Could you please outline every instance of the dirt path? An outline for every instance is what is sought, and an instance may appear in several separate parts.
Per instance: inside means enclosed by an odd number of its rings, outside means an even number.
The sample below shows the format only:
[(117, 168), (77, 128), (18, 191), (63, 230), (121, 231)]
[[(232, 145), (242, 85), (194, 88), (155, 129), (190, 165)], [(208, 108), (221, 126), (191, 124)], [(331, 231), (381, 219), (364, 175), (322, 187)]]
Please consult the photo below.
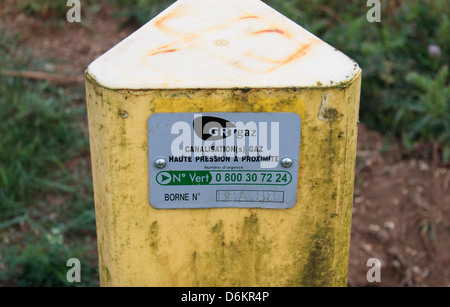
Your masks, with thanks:
[[(449, 191), (450, 181), (449, 167), (439, 166), (434, 159), (420, 160), (412, 158), (403, 160), (398, 152), (392, 151), (384, 155), (380, 154), (382, 147), (382, 137), (377, 133), (366, 129), (362, 124), (359, 130), (358, 153), (349, 273), (349, 286), (450, 286), (450, 195)], [(6, 0), (0, 7), (0, 28), (22, 33), (21, 43), (32, 49), (36, 56), (52, 59), (51, 72), (70, 75), (82, 75), (89, 63), (137, 29), (131, 26), (118, 30), (118, 20), (111, 17), (116, 9), (109, 5), (103, 5), (101, 9), (81, 24), (71, 24), (65, 23), (61, 26), (51, 27), (46, 24), (46, 20), (27, 16), (15, 9), (16, 0)], [(366, 281), (367, 260), (374, 257), (382, 260), (382, 284), (371, 284)]]
[(450, 179), (450, 172), (448, 167), (433, 165), (433, 159), (419, 160), (413, 158), (402, 160), (399, 154), (393, 151), (383, 155), (379, 153), (382, 148), (382, 137), (377, 133), (366, 129), (362, 126), (359, 133), (358, 144), (358, 157), (353, 215), (349, 281), (350, 285), (369, 285), (365, 277), (367, 270), (366, 263), (368, 258), (375, 257), (382, 261), (382, 286), (450, 286), (450, 195), (449, 191)]
[(114, 6), (102, 3), (97, 12), (82, 14), (82, 23), (67, 23), (65, 15), (53, 17), (54, 21), (50, 23), (48, 18), (27, 16), (17, 8), (17, 0), (5, 0), (6, 2), (0, 5), (0, 29), (8, 29), (15, 33), (21, 33), (20, 43), (32, 50), (35, 56), (50, 59), (53, 65), (46, 65), (52, 73), (76, 75), (83, 74), (88, 65), (94, 60), (136, 30), (137, 27), (129, 26), (119, 29), (119, 20), (112, 16), (117, 10)]

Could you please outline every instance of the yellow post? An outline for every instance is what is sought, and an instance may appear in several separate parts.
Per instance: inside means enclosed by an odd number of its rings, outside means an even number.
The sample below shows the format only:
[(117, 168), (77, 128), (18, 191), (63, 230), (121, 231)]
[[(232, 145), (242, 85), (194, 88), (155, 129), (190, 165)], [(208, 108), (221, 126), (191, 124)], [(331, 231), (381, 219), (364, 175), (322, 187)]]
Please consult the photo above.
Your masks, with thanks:
[[(86, 73), (86, 85), (96, 213), (101, 286), (346, 286), (347, 278), (361, 71), (355, 62), (258, 0), (180, 0), (90, 65)], [(244, 118), (258, 123), (258, 115), (267, 114), (280, 124), (280, 152), (275, 164), (266, 169), (282, 174), (289, 173), (290, 177), (276, 186), (261, 177), (265, 170), (259, 163), (241, 162), (220, 163), (196, 162), (174, 162), (173, 158), (152, 153), (167, 151), (181, 131), (174, 128), (173, 116), (194, 119), (205, 114), (227, 119), (237, 125), (237, 119)], [(239, 168), (245, 177), (239, 182), (227, 181), (211, 171), (223, 166)], [(203, 171), (202, 178), (175, 182), (176, 176), (193, 175), (191, 171)], [(292, 165), (281, 165), (285, 147), (295, 148), (290, 152)], [(300, 129), (286, 132), (285, 124), (295, 123)], [(184, 155), (195, 159), (195, 154), (183, 146)], [(234, 191), (241, 191), (242, 199), (230, 198)], [(256, 185), (247, 184), (246, 176), (254, 176)], [(218, 185), (210, 185), (212, 173)], [(165, 159), (161, 165), (155, 161), (161, 158)], [(201, 188), (201, 196), (193, 196)]]

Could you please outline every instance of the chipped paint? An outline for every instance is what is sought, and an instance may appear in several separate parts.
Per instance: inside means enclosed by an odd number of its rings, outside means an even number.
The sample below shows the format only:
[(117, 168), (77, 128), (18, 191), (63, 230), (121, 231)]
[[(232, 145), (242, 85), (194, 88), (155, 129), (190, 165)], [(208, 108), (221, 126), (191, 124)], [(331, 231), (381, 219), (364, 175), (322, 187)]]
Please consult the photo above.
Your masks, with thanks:
[(322, 99), (321, 104), (319, 110), (318, 116), (320, 120), (327, 121), (327, 122), (336, 121), (340, 119), (343, 115), (329, 102), (330, 96), (328, 93), (323, 93), (321, 97)]

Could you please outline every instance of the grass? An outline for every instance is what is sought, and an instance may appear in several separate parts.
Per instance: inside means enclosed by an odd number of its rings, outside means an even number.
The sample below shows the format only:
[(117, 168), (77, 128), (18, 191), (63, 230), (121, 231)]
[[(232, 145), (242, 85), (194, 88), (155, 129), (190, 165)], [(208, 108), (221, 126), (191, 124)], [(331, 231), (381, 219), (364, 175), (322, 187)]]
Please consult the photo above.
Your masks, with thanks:
[(51, 17), (57, 15), (61, 16), (65, 16), (67, 9), (67, 1), (63, 0), (42, 0), (38, 1), (32, 0), (18, 0), (18, 7), (21, 11), (27, 15), (30, 15), (44, 17)]
[(170, 0), (107, 0), (110, 2), (122, 8), (122, 9), (117, 11), (114, 16), (117, 18), (124, 18), (126, 23), (135, 23), (143, 25), (162, 11), (174, 2)]
[[(45, 82), (33, 81), (10, 77), (0, 77), (0, 245), (0, 283), (25, 286), (49, 286), (68, 285), (65, 276), (67, 271), (66, 262), (71, 257), (79, 258), (82, 264), (82, 284), (89, 285), (97, 283), (95, 244), (95, 219), (94, 215), (91, 182), (87, 157), (89, 152), (87, 132), (80, 127), (86, 116), (85, 103), (74, 103), (83, 92), (82, 88), (68, 90), (53, 86)], [(16, 37), (9, 35), (6, 31), (0, 39), (0, 67), (36, 69), (43, 61), (32, 59), (30, 52), (18, 45)]]

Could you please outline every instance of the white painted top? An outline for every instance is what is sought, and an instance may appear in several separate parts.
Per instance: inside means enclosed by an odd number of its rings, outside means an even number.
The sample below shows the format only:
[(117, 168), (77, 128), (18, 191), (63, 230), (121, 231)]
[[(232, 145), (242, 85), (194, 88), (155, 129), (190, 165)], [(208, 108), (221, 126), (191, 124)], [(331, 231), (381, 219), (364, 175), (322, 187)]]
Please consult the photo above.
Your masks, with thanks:
[(259, 0), (179, 0), (174, 4), (96, 60), (88, 68), (88, 74), (103, 86), (114, 89), (196, 88), (219, 88), (302, 87), (333, 86), (353, 79), (360, 69), (356, 62), (310, 33)]

